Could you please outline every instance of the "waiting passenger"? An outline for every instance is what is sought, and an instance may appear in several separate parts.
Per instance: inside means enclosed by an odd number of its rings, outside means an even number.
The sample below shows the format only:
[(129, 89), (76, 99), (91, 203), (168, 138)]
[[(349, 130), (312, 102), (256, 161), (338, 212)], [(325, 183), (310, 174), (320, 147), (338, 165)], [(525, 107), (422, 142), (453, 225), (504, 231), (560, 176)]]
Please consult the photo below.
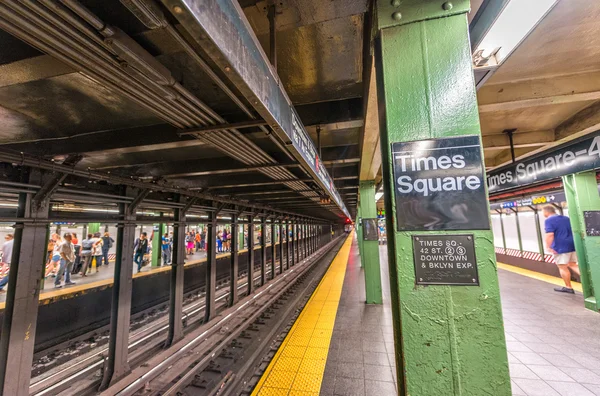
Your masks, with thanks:
[(575, 294), (571, 284), (571, 271), (578, 275), (580, 275), (570, 221), (568, 217), (556, 213), (555, 206), (548, 205), (543, 208), (544, 218), (545, 216), (546, 247), (554, 254), (554, 258), (566, 287), (555, 288), (554, 291), (573, 294)]
[(102, 261), (103, 255), (102, 251), (103, 243), (100, 232), (96, 232), (93, 237), (94, 243), (93, 249), (92, 251), (92, 255), (95, 259), (96, 263), (96, 274), (102, 266)]
[(94, 244), (93, 234), (87, 234), (87, 239), (83, 239), (81, 246), (80, 256), (83, 262), (81, 272), (78, 274), (86, 278), (88, 269), (90, 266), (92, 258), (92, 251)]
[(191, 255), (193, 254), (194, 242), (195, 239), (191, 231), (187, 233), (185, 239), (186, 247), (186, 251), (187, 255)]
[(110, 236), (109, 232), (105, 232), (102, 238), (102, 256), (104, 263), (104, 265), (108, 266), (109, 262), (108, 255), (109, 251), (112, 247), (114, 243), (114, 239)]
[(52, 249), (50, 262), (47, 266), (45, 275), (46, 277), (50, 275), (55, 276), (58, 269), (58, 264), (61, 258), (59, 251), (60, 246), (63, 242), (60, 235), (56, 234), (52, 234), (51, 239), (48, 245), (48, 250)]
[(161, 240), (162, 246), (161, 245), (162, 261), (163, 265), (169, 265), (170, 263), (171, 251), (171, 243), (169, 239), (168, 233), (164, 233), (164, 235)]
[(2, 263), (3, 271), (6, 275), (0, 280), (0, 293), (5, 293), (4, 287), (8, 284), (9, 278), (9, 274), (13, 248), (14, 241), (12, 233), (5, 236), (5, 242), (2, 247)]
[(72, 243), (72, 235), (69, 233), (65, 233), (63, 238), (63, 242), (59, 245), (58, 250), (60, 257), (60, 266), (54, 283), (56, 288), (62, 288), (61, 280), (63, 273), (65, 276), (65, 285), (73, 285), (76, 283), (71, 281), (71, 272), (73, 264), (75, 260), (74, 250), (74, 246)]
[(134, 247), (134, 261), (137, 265), (137, 273), (141, 272), (142, 264), (144, 259), (144, 255), (148, 253), (148, 241), (146, 232), (142, 232), (139, 238), (135, 240)]

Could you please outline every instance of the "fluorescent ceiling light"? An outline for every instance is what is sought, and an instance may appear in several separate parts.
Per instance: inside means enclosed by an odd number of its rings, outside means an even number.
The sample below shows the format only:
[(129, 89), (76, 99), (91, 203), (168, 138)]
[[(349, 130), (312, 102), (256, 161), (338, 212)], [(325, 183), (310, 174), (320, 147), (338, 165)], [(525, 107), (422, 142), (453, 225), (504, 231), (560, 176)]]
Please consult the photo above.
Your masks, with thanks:
[(482, 57), (486, 58), (493, 54), (497, 50), (495, 55), (498, 64), (502, 63), (531, 32), (534, 28), (545, 16), (552, 8), (556, 4), (558, 0), (511, 0), (507, 4), (477, 47), (475, 53), (482, 50)]
[(375, 200), (376, 202), (380, 200), (379, 199), (383, 196), (383, 192), (377, 192), (375, 195)]

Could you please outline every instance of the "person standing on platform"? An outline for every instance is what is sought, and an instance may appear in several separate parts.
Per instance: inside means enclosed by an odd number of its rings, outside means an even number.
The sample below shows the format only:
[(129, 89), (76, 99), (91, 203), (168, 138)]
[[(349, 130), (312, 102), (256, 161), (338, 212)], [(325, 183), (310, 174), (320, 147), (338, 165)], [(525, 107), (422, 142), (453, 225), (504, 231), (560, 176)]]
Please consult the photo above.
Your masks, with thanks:
[(169, 265), (170, 263), (171, 251), (171, 243), (169, 239), (168, 233), (165, 233), (161, 241), (161, 245), (162, 261), (163, 265)]
[(202, 227), (200, 235), (201, 237), (201, 250), (205, 250), (206, 248), (206, 231), (204, 227)]
[(142, 232), (139, 238), (135, 240), (134, 247), (134, 261), (137, 265), (137, 273), (141, 272), (142, 265), (144, 256), (148, 251), (148, 241), (146, 232)]
[(71, 281), (71, 273), (73, 264), (75, 260), (74, 247), (72, 243), (72, 235), (69, 233), (65, 233), (63, 237), (63, 242), (59, 246), (58, 250), (60, 257), (60, 264), (59, 269), (54, 282), (56, 288), (62, 288), (61, 280), (63, 273), (65, 277), (65, 285), (73, 285), (76, 283)]
[(50, 262), (47, 266), (45, 275), (46, 277), (50, 275), (56, 276), (57, 268), (58, 264), (60, 260), (59, 248), (62, 243), (63, 242), (59, 234), (53, 233), (49, 242), (48, 247), (49, 253), (52, 247), (52, 251), (48, 254), (52, 256)]
[(96, 273), (101, 269), (102, 265), (102, 260), (103, 256), (102, 254), (103, 240), (102, 240), (100, 232), (96, 232), (95, 234), (94, 232), (94, 244), (92, 252), (92, 254), (96, 261)]
[(112, 247), (114, 243), (114, 239), (110, 236), (109, 232), (105, 232), (102, 238), (102, 258), (103, 256), (104, 265), (108, 266), (109, 262), (108, 255), (109, 251)]
[(12, 255), (14, 240), (13, 234), (7, 234), (5, 237), (5, 242), (2, 247), (2, 268), (5, 275), (0, 281), (0, 293), (5, 293), (4, 287), (8, 284), (9, 278), (9, 273)]
[(187, 233), (185, 239), (186, 247), (186, 251), (187, 255), (191, 255), (193, 254), (194, 240), (195, 240), (193, 236), (191, 231)]
[(201, 247), (201, 235), (199, 231), (197, 231), (195, 235), (195, 252), (199, 252)]
[(566, 286), (553, 289), (558, 292), (575, 294), (571, 284), (571, 271), (576, 274), (580, 275), (570, 221), (568, 217), (556, 213), (555, 206), (548, 205), (543, 208), (543, 213), (545, 218), (546, 248), (554, 254), (555, 262), (559, 269), (560, 274)]
[(82, 240), (81, 248), (80, 252), (80, 256), (82, 260), (82, 266), (81, 270), (79, 274), (83, 277), (87, 277), (87, 272), (91, 263), (92, 257), (92, 251), (94, 244), (93, 234), (87, 234), (87, 239)]

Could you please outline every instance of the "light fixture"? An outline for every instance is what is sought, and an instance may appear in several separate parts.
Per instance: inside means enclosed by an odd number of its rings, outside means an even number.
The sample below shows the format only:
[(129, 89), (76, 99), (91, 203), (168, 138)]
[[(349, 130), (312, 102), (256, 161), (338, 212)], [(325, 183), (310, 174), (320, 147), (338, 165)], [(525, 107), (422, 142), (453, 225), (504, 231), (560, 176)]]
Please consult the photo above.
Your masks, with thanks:
[(558, 2), (558, 0), (509, 0), (481, 41), (475, 49), (474, 54), (484, 59), (490, 58), (494, 55), (497, 66), (506, 60), (511, 54)]
[(377, 192), (375, 195), (375, 200), (376, 202), (380, 200), (379, 199), (385, 194), (382, 192)]

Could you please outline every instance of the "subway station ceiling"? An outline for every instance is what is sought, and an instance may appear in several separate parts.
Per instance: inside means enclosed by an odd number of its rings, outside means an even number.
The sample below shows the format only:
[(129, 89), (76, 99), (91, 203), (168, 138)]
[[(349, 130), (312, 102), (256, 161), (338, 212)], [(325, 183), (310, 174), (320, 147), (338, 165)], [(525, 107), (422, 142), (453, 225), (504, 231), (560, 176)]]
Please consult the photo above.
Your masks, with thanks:
[[(167, 183), (187, 189), (264, 204), (294, 212), (332, 220), (344, 218), (337, 205), (320, 203), (321, 188), (286, 150), (268, 125), (248, 127), (228, 133), (179, 134), (200, 125), (206, 117), (219, 125), (259, 120), (260, 116), (235, 85), (192, 38), (162, 1), (144, 2), (133, 0), (4, 0), (0, 8), (0, 149), (60, 162), (76, 153), (82, 156), (74, 167), (158, 183)], [(359, 179), (381, 179), (376, 99), (372, 63), (366, 58), (370, 0), (287, 0), (271, 1), (239, 0), (239, 5), (267, 57), (270, 53), (269, 6), (275, 4), (277, 75), (314, 143), (321, 142), (320, 158), (352, 216), (356, 213)], [(493, 168), (507, 163), (511, 158), (506, 130), (513, 129), (517, 158), (600, 127), (600, 64), (596, 58), (600, 48), (600, 3), (594, 0), (561, 0), (505, 62), (482, 80), (476, 76), (486, 167)], [(127, 54), (106, 36), (107, 26), (151, 66), (143, 72), (153, 74), (154, 81), (126, 64)], [(163, 23), (156, 25), (131, 11), (131, 4), (150, 4), (164, 15)], [(491, 0), (473, 0), (469, 19), (474, 25), (478, 11), (485, 9)]]

